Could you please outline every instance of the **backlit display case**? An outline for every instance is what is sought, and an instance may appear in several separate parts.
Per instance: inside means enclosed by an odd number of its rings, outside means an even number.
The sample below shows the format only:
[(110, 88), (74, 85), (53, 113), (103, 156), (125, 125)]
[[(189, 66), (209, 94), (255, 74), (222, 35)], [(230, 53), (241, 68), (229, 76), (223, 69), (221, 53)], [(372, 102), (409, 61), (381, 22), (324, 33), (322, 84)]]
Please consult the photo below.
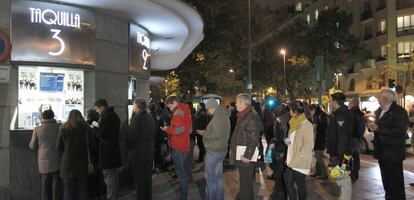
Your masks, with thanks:
[(50, 108), (55, 112), (55, 119), (62, 122), (66, 121), (70, 111), (74, 109), (79, 110), (83, 115), (84, 111), (84, 73), (82, 70), (48, 67), (19, 67), (18, 74), (18, 128), (31, 129), (39, 125), (40, 125), (41, 116), (41, 112)]

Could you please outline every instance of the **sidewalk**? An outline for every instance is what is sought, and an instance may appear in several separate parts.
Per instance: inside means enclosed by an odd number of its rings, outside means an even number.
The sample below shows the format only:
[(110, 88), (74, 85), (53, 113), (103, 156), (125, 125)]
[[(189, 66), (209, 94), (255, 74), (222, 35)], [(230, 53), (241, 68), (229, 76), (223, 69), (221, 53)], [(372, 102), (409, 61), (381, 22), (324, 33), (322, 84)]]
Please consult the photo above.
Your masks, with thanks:
[[(358, 200), (375, 200), (384, 199), (384, 195), (379, 168), (376, 163), (362, 161), (361, 164), (360, 178), (353, 186), (353, 199)], [(172, 179), (170, 173), (163, 173), (158, 175), (153, 175), (153, 200), (177, 199), (179, 194), (178, 183), (177, 179)], [(308, 177), (307, 179), (308, 199), (313, 200), (330, 200), (337, 199), (339, 195), (339, 189), (336, 184), (329, 180), (324, 180), (324, 181), (313, 179)], [(203, 164), (197, 164), (193, 169), (193, 176), (194, 182), (189, 185), (189, 200), (200, 200), (205, 198), (204, 192), (206, 183), (205, 184), (203, 169)], [(227, 167), (224, 174), (225, 184), (225, 199), (228, 200), (234, 199), (238, 191), (238, 175), (237, 170)], [(408, 184), (414, 182), (414, 173), (409, 172), (405, 172), (406, 196), (408, 200), (414, 200), (414, 188), (410, 187)], [(135, 195), (134, 191), (129, 193), (125, 193), (119, 200), (131, 200), (135, 199)], [(271, 192), (274, 184), (272, 180), (266, 180), (266, 186)], [(258, 191), (260, 184), (256, 182), (255, 187), (255, 191)], [(257, 195), (255, 199), (263, 199)]]

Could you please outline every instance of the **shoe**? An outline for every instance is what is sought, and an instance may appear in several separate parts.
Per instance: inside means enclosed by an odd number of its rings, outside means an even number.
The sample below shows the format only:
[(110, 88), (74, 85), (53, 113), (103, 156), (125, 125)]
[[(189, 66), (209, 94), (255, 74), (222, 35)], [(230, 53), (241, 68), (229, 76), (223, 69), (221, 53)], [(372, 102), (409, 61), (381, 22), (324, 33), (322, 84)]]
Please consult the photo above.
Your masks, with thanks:
[(414, 183), (412, 183), (408, 184), (412, 187), (414, 187)]
[(201, 159), (199, 159), (194, 162), (201, 163), (205, 160)]

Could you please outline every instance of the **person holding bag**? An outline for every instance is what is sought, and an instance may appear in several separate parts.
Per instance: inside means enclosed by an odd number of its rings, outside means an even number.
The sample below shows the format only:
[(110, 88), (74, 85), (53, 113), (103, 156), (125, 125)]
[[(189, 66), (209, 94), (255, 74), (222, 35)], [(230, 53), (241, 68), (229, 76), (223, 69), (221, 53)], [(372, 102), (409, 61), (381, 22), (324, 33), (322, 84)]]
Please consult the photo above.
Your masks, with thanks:
[(56, 149), (62, 154), (62, 160), (61, 164), (60, 175), (63, 179), (64, 187), (64, 200), (84, 200), (88, 199), (87, 189), (88, 169), (91, 169), (91, 165), (88, 148), (91, 144), (88, 138), (92, 137), (89, 125), (85, 121), (80, 111), (76, 110), (72, 110), (69, 114), (67, 121), (61, 126), (56, 145)]

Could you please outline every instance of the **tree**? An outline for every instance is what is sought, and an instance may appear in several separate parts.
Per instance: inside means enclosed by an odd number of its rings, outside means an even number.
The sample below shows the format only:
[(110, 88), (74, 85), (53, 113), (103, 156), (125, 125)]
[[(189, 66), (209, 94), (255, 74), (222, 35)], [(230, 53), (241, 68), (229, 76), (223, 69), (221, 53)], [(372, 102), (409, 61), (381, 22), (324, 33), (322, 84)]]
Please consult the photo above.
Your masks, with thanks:
[(315, 58), (317, 56), (323, 56), (324, 70), (326, 72), (345, 71), (357, 63), (365, 59), (367, 54), (363, 45), (359, 39), (350, 33), (349, 29), (352, 24), (352, 15), (338, 9), (339, 8), (334, 8), (322, 12), (318, 19), (317, 23), (308, 30), (307, 34), (308, 36), (305, 42), (307, 45), (308, 54), (311, 59)]

